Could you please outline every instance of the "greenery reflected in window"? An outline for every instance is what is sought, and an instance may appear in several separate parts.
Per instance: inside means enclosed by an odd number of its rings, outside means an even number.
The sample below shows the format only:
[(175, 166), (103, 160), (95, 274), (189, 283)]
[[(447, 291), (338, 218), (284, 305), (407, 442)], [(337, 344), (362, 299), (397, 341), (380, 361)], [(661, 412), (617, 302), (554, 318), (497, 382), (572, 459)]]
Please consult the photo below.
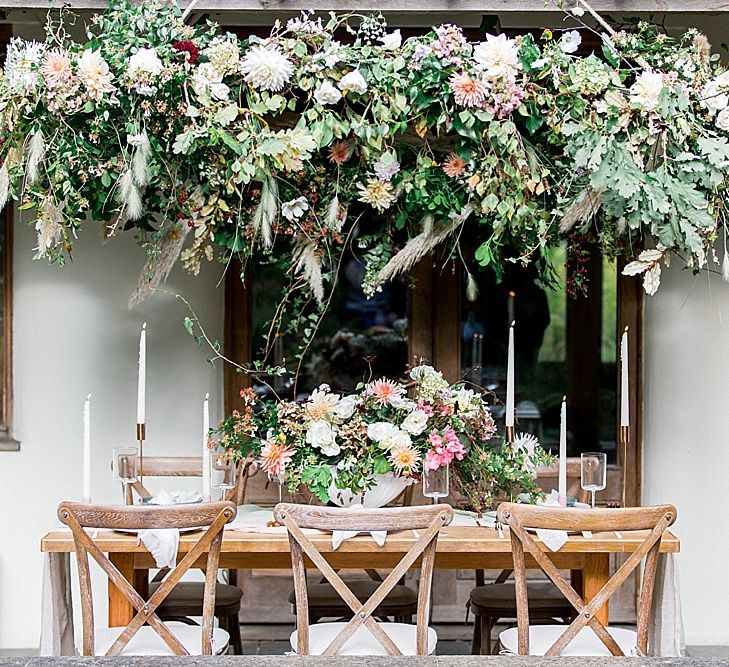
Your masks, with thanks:
[[(348, 251), (340, 265), (337, 284), (327, 310), (317, 328), (315, 307), (311, 303), (306, 309), (307, 317), (292, 330), (284, 331), (275, 341), (265, 361), (270, 364), (283, 364), (289, 372), (288, 376), (269, 380), (281, 397), (306, 394), (324, 382), (335, 391), (348, 392), (355, 390), (358, 383), (377, 377), (401, 378), (405, 371), (408, 359), (407, 332), (407, 284), (403, 281), (395, 281), (384, 286), (382, 291), (367, 299), (361, 287), (364, 265), (360, 257)], [(278, 264), (257, 265), (253, 272), (253, 309), (252, 314), (254, 359), (263, 359), (265, 353), (262, 349), (271, 328), (271, 322), (280, 303), (282, 287), (288, 283), (288, 277)], [(313, 338), (300, 361), (302, 347), (313, 334)], [(297, 383), (292, 380), (299, 369)]]

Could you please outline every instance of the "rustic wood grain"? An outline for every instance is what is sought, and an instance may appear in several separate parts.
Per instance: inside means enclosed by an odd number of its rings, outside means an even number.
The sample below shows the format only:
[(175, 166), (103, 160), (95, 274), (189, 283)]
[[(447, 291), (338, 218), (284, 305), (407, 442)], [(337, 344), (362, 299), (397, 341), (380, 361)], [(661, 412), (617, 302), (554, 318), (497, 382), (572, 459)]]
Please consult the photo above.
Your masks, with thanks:
[[(298, 630), (297, 651), (301, 656), (308, 653), (309, 614), (303, 553), (308, 557), (351, 610), (354, 616), (324, 650), (322, 656), (335, 656), (361, 625), (365, 626), (390, 655), (402, 655), (398, 646), (372, 617), (373, 613), (416, 561), (421, 557), (420, 588), (416, 643), (418, 655), (427, 655), (427, 634), (435, 547), (440, 530), (452, 521), (453, 511), (449, 505), (361, 510), (354, 511), (340, 508), (322, 508), (315, 506), (280, 503), (274, 510), (275, 519), (285, 525), (290, 539), (297, 610)], [(366, 602), (361, 603), (313, 543), (302, 531), (302, 527), (320, 530), (423, 530), (422, 534)]]
[[(662, 537), (669, 526), (675, 522), (676, 510), (672, 505), (638, 508), (595, 510), (574, 510), (503, 503), (498, 510), (498, 518), (509, 526), (514, 557), (514, 568), (517, 584), (518, 654), (529, 655), (529, 617), (524, 550), (529, 552), (545, 573), (575, 608), (577, 616), (544, 655), (559, 656), (583, 628), (590, 626), (612, 655), (623, 656), (623, 652), (607, 630), (600, 613), (607, 605), (608, 600), (646, 557), (647, 563), (642, 589), (639, 615), (637, 648), (644, 655), (647, 651), (648, 619), (655, 581), (656, 563)], [(590, 530), (649, 531), (641, 543), (629, 556), (613, 576), (609, 577), (607, 554), (588, 559), (584, 572), (586, 604), (564, 578), (555, 565), (545, 554), (525, 528), (565, 529), (570, 526), (579, 530)], [(608, 579), (594, 595), (591, 589), (600, 578)], [(577, 515), (574, 520), (566, 520), (566, 515)]]

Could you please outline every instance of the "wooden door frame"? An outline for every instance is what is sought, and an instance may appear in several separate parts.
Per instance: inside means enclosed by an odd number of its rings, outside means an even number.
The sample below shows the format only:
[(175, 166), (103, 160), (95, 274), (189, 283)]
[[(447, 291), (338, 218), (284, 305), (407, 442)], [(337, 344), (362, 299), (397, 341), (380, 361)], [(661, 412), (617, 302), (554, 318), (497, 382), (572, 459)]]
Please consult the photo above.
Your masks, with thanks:
[[(453, 262), (427, 256), (413, 270), (409, 296), (408, 331), (409, 361), (413, 363), (423, 360), (442, 371), (448, 381), (455, 382), (461, 379), (461, 338), (460, 334), (461, 268)], [(618, 442), (618, 462), (622, 468), (625, 462), (626, 505), (639, 505), (642, 497), (643, 395), (643, 292), (640, 280), (622, 275), (622, 263), (618, 262), (618, 269), (616, 347), (625, 325), (629, 326), (630, 437), (626, 457)], [(225, 356), (243, 366), (252, 360), (252, 292), (245, 286), (251, 282), (249, 274), (242, 282), (240, 264), (234, 262), (227, 274), (225, 284), (225, 305), (224, 350)], [(240, 406), (239, 391), (252, 383), (250, 375), (238, 372), (231, 364), (226, 363), (224, 372), (225, 414)], [(618, 391), (615, 421), (618, 434), (620, 397)], [(620, 366), (617, 362), (616, 387), (620, 387), (619, 376)]]

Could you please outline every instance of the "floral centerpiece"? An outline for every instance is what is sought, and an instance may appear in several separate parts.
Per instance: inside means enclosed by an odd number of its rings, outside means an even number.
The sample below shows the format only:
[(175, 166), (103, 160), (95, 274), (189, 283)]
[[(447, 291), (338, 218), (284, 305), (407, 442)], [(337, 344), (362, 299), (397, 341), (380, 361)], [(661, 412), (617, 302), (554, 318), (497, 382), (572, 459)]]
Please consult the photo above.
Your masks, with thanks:
[(490, 498), (513, 495), (518, 490), (533, 492), (537, 490), (533, 473), (534, 468), (548, 459), (546, 453), (533, 443), (526, 447), (506, 445), (496, 436), (497, 428), (483, 396), (460, 383), (451, 386), (438, 371), (425, 364), (411, 369), (408, 384), (379, 379), (363, 385), (357, 393), (344, 396), (331, 392), (327, 385), (319, 386), (304, 402), (272, 401), (260, 404), (252, 389), (243, 390), (244, 407), (223, 421), (211, 443), (226, 448), (235, 458), (255, 460), (267, 474), (286, 482), (291, 493), (304, 484), (323, 502), (330, 501), (338, 489), (361, 495), (374, 488), (382, 475), (391, 475), (406, 484), (419, 479), (424, 472), (451, 465), (456, 487), (463, 491), (473, 506), (482, 509)]

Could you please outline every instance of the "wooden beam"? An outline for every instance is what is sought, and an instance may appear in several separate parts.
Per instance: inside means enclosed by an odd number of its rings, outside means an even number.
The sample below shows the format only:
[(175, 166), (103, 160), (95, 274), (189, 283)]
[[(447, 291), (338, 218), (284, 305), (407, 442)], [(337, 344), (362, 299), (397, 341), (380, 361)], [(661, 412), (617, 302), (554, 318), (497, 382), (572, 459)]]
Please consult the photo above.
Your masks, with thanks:
[[(195, 7), (195, 12), (258, 12), (294, 14), (303, 9), (311, 9), (317, 11), (351, 11), (355, 6), (358, 12), (375, 11), (417, 14), (436, 12), (460, 12), (508, 14), (522, 12), (565, 12), (553, 2), (537, 0), (360, 0), (356, 3), (351, 0), (201, 0)], [(660, 13), (700, 13), (729, 12), (729, 2), (724, 0), (636, 0), (594, 0), (590, 3), (596, 11), (634, 15), (639, 12)], [(68, 8), (76, 10), (98, 11), (107, 8), (106, 0), (7, 0), (0, 0), (0, 10)], [(574, 6), (574, 2), (568, 0), (563, 4), (568, 8)]]

